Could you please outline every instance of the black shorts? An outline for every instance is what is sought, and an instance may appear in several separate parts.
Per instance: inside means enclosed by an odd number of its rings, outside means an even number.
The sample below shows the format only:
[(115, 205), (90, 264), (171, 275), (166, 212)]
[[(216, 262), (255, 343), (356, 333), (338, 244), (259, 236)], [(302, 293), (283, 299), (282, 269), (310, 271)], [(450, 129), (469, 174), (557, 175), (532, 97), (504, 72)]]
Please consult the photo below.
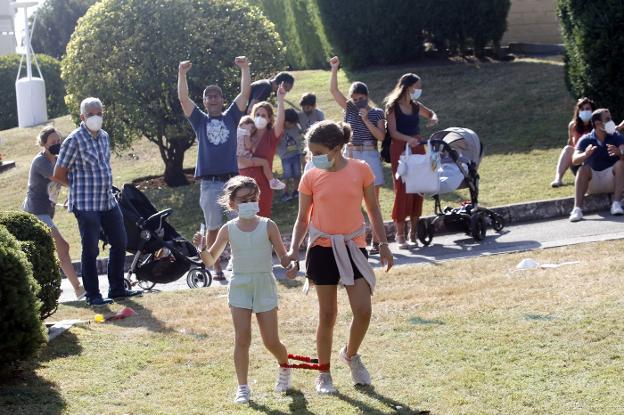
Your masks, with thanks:
[[(313, 246), (308, 252), (306, 259), (306, 277), (313, 281), (315, 285), (338, 285), (340, 276), (336, 261), (331, 247)], [(354, 273), (354, 280), (364, 277), (354, 263), (349, 251), (349, 256)], [(360, 250), (368, 259), (368, 253), (366, 249), (362, 248)]]

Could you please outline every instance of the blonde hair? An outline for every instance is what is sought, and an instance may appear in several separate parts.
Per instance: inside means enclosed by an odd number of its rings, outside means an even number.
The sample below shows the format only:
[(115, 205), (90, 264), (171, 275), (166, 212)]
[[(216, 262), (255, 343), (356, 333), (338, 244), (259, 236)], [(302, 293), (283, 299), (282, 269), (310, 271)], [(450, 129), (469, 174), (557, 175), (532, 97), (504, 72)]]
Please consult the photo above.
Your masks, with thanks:
[(261, 108), (263, 108), (267, 111), (269, 119), (268, 120), (267, 129), (271, 129), (274, 123), (274, 111), (272, 106), (269, 102), (265, 101), (262, 101), (257, 103), (252, 107), (251, 115), (252, 113), (255, 118), (256, 114), (256, 111)]
[(246, 115), (242, 117), (241, 118), (239, 122), (238, 127), (241, 127), (245, 125), (250, 124), (252, 125), (251, 133), (252, 135), (256, 132), (257, 128), (256, 130), (254, 119), (251, 116), (247, 115)]
[(252, 177), (237, 175), (228, 180), (224, 186), (224, 190), (218, 201), (221, 206), (228, 210), (232, 210), (230, 205), (234, 200), (238, 191), (242, 189), (251, 189), (252, 191), (251, 195), (257, 197), (260, 195), (260, 190), (258, 184)]

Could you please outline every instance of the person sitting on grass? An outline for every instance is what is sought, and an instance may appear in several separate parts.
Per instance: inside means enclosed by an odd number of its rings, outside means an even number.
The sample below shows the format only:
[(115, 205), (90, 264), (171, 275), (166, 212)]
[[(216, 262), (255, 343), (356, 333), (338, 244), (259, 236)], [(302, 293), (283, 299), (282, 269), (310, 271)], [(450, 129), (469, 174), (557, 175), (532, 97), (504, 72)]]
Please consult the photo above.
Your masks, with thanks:
[(299, 196), (297, 190), (302, 171), (302, 165), (301, 161), (302, 151), (302, 136), (301, 129), (298, 124), (299, 117), (296, 110), (292, 109), (285, 110), (284, 135), (277, 149), (278, 154), (281, 160), (283, 171), (283, 177), (286, 182), (286, 188), (283, 198), (285, 202)]
[(261, 167), (263, 172), (269, 183), (270, 188), (274, 190), (282, 190), (286, 188), (286, 184), (275, 178), (268, 160), (258, 157), (254, 157), (253, 152), (257, 144), (253, 139), (257, 129), (253, 118), (249, 116), (243, 116), (240, 121), (237, 131), (237, 160), (239, 169), (243, 169), (249, 167)]
[(75, 270), (72, 264), (69, 252), (69, 245), (60, 232), (53, 220), (56, 202), (62, 185), (53, 177), (54, 169), (61, 146), (61, 137), (59, 133), (54, 127), (49, 126), (42, 129), (37, 138), (37, 144), (43, 149), (32, 161), (29, 173), (28, 189), (22, 210), (33, 214), (50, 227), (62, 271), (71, 283), (77, 299), (82, 299), (87, 293), (81, 285)]
[(285, 248), (277, 225), (270, 219), (258, 216), (260, 189), (254, 179), (246, 176), (236, 176), (227, 182), (219, 203), (225, 208), (238, 212), (238, 217), (228, 222), (220, 229), (213, 245), (208, 248), (204, 243), (205, 237), (197, 232), (193, 239), (194, 244), (200, 247), (200, 257), (206, 266), (212, 266), (219, 257), (229, 242), (231, 248), (233, 269), (228, 292), (228, 299), (235, 332), (234, 362), (238, 383), (238, 387), (235, 398), (235, 403), (248, 403), (250, 398), (250, 389), (248, 385), (249, 351), (251, 339), (251, 315), (255, 312), (262, 340), (265, 346), (275, 357), (279, 365), (277, 382), (275, 388), (275, 392), (286, 392), (291, 386), (291, 368), (282, 367), (288, 364), (288, 355), (286, 347), (280, 342), (278, 331), (278, 301), (276, 281), (272, 271), (272, 253), (274, 249), (283, 267), (293, 268)]
[(610, 211), (612, 215), (623, 215), (624, 211), (621, 205), (621, 201), (624, 189), (624, 136), (617, 132), (615, 124), (608, 109), (601, 108), (593, 112), (591, 119), (593, 130), (578, 141), (573, 157), (573, 164), (581, 166), (576, 174), (575, 189), (575, 205), (569, 217), (571, 222), (580, 221), (583, 217), (582, 209), (585, 194), (613, 193), (612, 203)]

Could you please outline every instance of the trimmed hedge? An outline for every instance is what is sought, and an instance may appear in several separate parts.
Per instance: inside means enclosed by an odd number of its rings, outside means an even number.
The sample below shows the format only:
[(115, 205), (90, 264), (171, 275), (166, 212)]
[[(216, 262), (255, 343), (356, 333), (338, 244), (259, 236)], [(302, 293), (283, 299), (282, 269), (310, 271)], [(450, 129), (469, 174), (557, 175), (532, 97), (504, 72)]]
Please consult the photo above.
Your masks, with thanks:
[(58, 262), (56, 258), (54, 243), (50, 233), (50, 229), (34, 215), (19, 211), (2, 211), (0, 215), (0, 225), (4, 226), (20, 243), (20, 248), (25, 254), (31, 265), (33, 276), (38, 283), (41, 289), (38, 293), (38, 297), (41, 302), (40, 315), (42, 320), (50, 316), (56, 311), (61, 291), (61, 277)]
[(36, 296), (40, 288), (32, 275), (32, 269), (18, 242), (4, 226), (0, 226), (0, 377), (6, 376), (17, 362), (34, 356), (46, 341), (45, 329), (39, 317), (40, 311), (40, 302)]
[(310, 69), (326, 67), (331, 52), (331, 48), (324, 32), (316, 2), (307, 0), (248, 0), (249, 3), (260, 8), (265, 15), (273, 22), (286, 48), (286, 60), (291, 69)]
[(557, 9), (562, 28), (565, 50), (566, 85), (573, 97), (589, 96), (600, 106), (609, 108), (614, 119), (621, 120), (624, 116), (624, 92), (621, 87), (624, 83), (624, 72), (621, 67), (624, 60), (624, 9), (620, 0), (606, 0), (599, 2), (590, 2), (582, 0), (558, 0)]
[(452, 53), (465, 53), (472, 49), (479, 56), (487, 44), (498, 45), (506, 29), (506, 20), (510, 5), (510, 0), (420, 0), (417, 5), (413, 2), (397, 0), (371, 0), (364, 2), (357, 0), (317, 0), (323, 23), (332, 44), (336, 46), (345, 65), (352, 68), (373, 65), (381, 65), (410, 62), (420, 58), (424, 50), (423, 42), (431, 42), (441, 51)]
[[(18, 126), (17, 108), (15, 87), (15, 83), (20, 61), (20, 55), (16, 54), (0, 56), (0, 130), (12, 128)], [(59, 61), (47, 55), (37, 54), (37, 58), (45, 83), (47, 99), (47, 110), (49, 119), (67, 114), (67, 109), (64, 102), (65, 90), (64, 83), (60, 76), (61, 70)], [(25, 75), (25, 63), (23, 63), (21, 75)], [(34, 74), (38, 77), (38, 73), (33, 65)]]

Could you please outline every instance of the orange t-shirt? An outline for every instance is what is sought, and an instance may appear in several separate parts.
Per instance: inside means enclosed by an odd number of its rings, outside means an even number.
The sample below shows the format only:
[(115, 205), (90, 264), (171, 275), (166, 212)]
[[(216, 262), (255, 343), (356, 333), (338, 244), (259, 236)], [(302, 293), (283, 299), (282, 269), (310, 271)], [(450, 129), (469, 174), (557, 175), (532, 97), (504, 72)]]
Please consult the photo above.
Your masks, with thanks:
[[(299, 185), (299, 192), (312, 196), (312, 203), (311, 222), (314, 227), (325, 233), (347, 235), (355, 232), (363, 226), (364, 218), (361, 208), (364, 195), (364, 189), (374, 183), (374, 175), (371, 169), (365, 162), (355, 159), (347, 159), (347, 165), (338, 171), (332, 172), (316, 168), (311, 169), (304, 173)], [(357, 246), (361, 248), (366, 247), (366, 241), (365, 234), (353, 239)], [(313, 245), (331, 247), (330, 239), (320, 238)]]

